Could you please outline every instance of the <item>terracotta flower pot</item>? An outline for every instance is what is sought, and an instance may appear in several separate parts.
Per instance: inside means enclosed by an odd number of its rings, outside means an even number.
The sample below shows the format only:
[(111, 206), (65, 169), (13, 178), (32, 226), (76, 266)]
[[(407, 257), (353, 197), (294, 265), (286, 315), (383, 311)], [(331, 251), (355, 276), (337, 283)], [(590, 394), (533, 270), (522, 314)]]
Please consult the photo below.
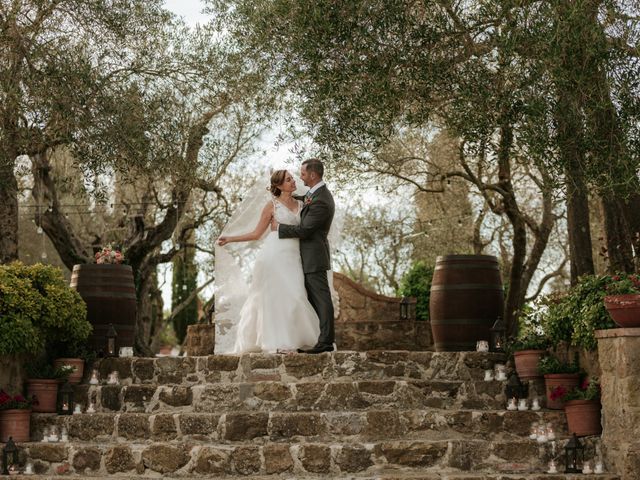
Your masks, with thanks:
[(628, 328), (640, 327), (640, 294), (621, 294), (619, 295), (615, 295), (605, 296), (604, 301), (605, 306), (608, 312), (614, 321), (619, 327)]
[(599, 400), (570, 400), (565, 403), (564, 408), (567, 420), (569, 434), (575, 433), (578, 436), (600, 435), (602, 431), (601, 418), (601, 404)]
[(58, 368), (66, 365), (74, 367), (75, 370), (69, 375), (68, 380), (70, 384), (79, 384), (83, 378), (84, 370), (84, 360), (77, 358), (59, 358), (54, 360), (54, 367)]
[(564, 402), (558, 398), (553, 400), (552, 395), (553, 391), (558, 387), (564, 388), (564, 392), (566, 393), (579, 385), (580, 379), (580, 374), (578, 373), (569, 374), (563, 373), (558, 374), (545, 374), (546, 407), (550, 409), (562, 409), (564, 406)]
[(517, 373), (521, 380), (533, 379), (543, 377), (538, 371), (538, 363), (546, 351), (544, 350), (523, 350), (514, 352), (514, 360)]
[(56, 379), (27, 379), (27, 391), (29, 397), (35, 396), (37, 401), (33, 405), (33, 412), (49, 413), (53, 413), (57, 410), (56, 406), (59, 381)]
[(5, 443), (12, 437), (14, 442), (28, 442), (30, 439), (30, 422), (31, 410), (27, 409), (10, 409), (0, 411), (0, 442)]

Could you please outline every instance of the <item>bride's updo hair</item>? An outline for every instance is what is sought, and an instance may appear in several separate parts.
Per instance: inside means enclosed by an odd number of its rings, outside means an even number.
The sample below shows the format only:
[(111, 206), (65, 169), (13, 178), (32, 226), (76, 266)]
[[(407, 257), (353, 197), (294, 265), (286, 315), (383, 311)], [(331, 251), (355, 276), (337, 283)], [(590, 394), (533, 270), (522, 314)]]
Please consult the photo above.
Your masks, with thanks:
[(271, 185), (269, 189), (273, 196), (278, 197), (281, 195), (281, 191), (278, 187), (282, 185), (285, 179), (286, 174), (288, 170), (275, 170), (271, 176)]

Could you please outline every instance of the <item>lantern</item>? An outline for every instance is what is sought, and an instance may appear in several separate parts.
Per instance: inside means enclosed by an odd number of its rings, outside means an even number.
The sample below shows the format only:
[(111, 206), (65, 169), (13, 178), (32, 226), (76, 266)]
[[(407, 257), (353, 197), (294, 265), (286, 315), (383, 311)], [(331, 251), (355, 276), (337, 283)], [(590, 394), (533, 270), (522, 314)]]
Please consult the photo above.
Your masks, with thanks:
[(61, 388), (58, 394), (58, 415), (71, 415), (74, 410), (74, 392), (73, 388), (69, 382), (67, 381)]
[(2, 451), (3, 475), (10, 475), (9, 466), (12, 465), (12, 471), (18, 463), (18, 449), (13, 440), (10, 436), (9, 439)]
[(117, 333), (115, 329), (110, 322), (106, 337), (106, 346), (105, 355), (108, 357), (114, 357), (118, 356), (117, 341)]
[(504, 352), (505, 337), (506, 329), (502, 319), (499, 315), (490, 330), (491, 341), (490, 342), (490, 350), (493, 352)]
[(584, 448), (575, 433), (574, 433), (565, 447), (565, 456), (566, 460), (565, 469), (565, 473), (582, 473), (582, 470), (578, 467), (583, 465), (584, 461)]
[(519, 399), (528, 397), (528, 385), (524, 385), (520, 380), (517, 373), (513, 372), (509, 378), (506, 385), (505, 390), (505, 395), (509, 398), (514, 398)]

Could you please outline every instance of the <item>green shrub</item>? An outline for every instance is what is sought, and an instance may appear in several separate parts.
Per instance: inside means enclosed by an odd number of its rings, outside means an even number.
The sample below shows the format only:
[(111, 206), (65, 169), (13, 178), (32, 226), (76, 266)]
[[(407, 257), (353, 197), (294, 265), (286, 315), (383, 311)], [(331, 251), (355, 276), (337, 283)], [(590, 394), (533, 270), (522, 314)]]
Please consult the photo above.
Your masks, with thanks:
[(429, 321), (429, 309), (430, 289), (434, 271), (434, 267), (428, 266), (423, 261), (418, 261), (409, 270), (402, 279), (399, 291), (400, 295), (404, 297), (414, 297), (417, 299), (416, 308), (416, 320)]
[(547, 297), (548, 312), (542, 318), (542, 326), (547, 336), (552, 339), (555, 345), (565, 342), (592, 351), (598, 346), (594, 334), (594, 330), (614, 328), (615, 324), (610, 317), (604, 305), (604, 297), (609, 294), (608, 288), (615, 288), (618, 282), (614, 277), (608, 276), (585, 275), (578, 279), (578, 283), (565, 294)]
[(580, 373), (581, 369), (579, 363), (576, 361), (570, 363), (561, 361), (557, 358), (553, 356), (548, 356), (541, 358), (538, 364), (538, 370), (541, 375), (550, 374), (565, 374)]
[(78, 293), (67, 285), (61, 270), (52, 266), (39, 264), (27, 266), (18, 262), (0, 266), (0, 354), (35, 353), (52, 350), (58, 343), (80, 343), (85, 342), (92, 330), (92, 326), (86, 319), (86, 305)]

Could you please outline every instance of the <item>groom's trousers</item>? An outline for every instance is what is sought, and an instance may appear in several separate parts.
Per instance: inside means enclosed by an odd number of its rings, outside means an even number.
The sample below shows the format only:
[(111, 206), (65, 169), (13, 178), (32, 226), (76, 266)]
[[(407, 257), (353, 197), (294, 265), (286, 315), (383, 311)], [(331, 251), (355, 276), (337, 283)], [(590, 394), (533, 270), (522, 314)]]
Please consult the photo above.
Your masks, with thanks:
[(325, 345), (333, 345), (335, 340), (334, 321), (334, 312), (330, 289), (328, 281), (328, 271), (304, 273), (305, 285), (309, 301), (319, 317), (320, 331), (318, 344)]

